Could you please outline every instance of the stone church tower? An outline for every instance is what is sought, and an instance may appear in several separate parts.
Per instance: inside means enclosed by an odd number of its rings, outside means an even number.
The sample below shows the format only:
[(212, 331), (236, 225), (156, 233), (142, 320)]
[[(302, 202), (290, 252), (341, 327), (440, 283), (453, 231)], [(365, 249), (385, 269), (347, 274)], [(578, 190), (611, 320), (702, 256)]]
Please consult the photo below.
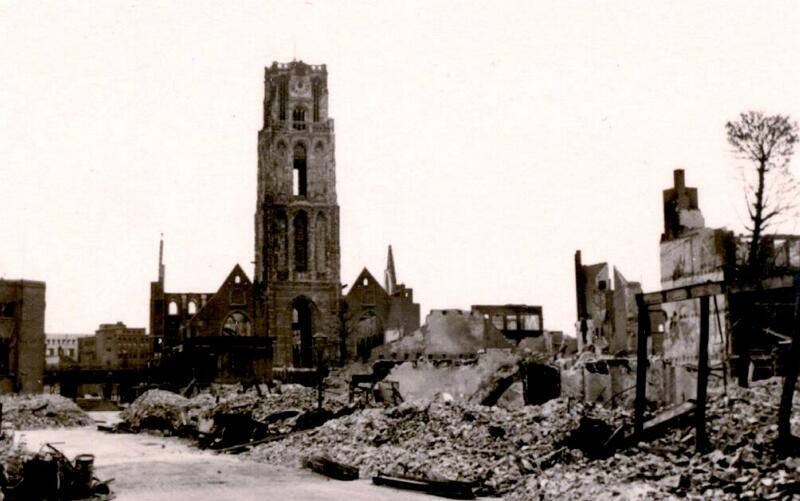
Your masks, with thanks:
[(334, 356), (338, 349), (338, 312), (341, 293), (340, 276), (339, 213), (336, 194), (333, 120), (328, 117), (327, 71), (325, 65), (317, 66), (295, 61), (285, 64), (274, 63), (265, 70), (264, 122), (258, 137), (258, 188), (255, 221), (255, 285), (257, 297), (257, 330), (276, 338), (274, 366), (310, 367), (315, 365), (317, 356), (313, 336), (320, 333), (328, 337), (324, 353)]

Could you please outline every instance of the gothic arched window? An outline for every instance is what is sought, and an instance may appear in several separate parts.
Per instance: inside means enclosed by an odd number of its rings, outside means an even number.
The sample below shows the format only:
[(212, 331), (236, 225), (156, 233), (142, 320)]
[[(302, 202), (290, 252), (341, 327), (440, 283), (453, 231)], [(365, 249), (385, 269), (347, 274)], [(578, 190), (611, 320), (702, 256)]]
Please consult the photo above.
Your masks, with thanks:
[(308, 220), (306, 213), (301, 211), (297, 213), (293, 220), (294, 242), (294, 267), (296, 272), (304, 272), (308, 271)]
[(294, 147), (293, 164), (292, 195), (299, 196), (305, 197), (307, 194), (307, 160), (306, 149), (303, 144), (298, 144)]
[(227, 336), (250, 336), (250, 322), (246, 315), (237, 311), (230, 314), (226, 319), (223, 325), (222, 331), (222, 335)]

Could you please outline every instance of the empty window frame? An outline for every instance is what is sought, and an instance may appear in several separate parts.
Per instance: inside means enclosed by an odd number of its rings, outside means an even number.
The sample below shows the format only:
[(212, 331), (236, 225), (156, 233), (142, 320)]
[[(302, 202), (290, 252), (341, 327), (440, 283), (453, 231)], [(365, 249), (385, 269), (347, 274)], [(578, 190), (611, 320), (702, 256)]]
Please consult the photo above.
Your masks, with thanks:
[(298, 144), (294, 147), (292, 178), (292, 195), (306, 197), (307, 195), (307, 160), (306, 149), (303, 144)]

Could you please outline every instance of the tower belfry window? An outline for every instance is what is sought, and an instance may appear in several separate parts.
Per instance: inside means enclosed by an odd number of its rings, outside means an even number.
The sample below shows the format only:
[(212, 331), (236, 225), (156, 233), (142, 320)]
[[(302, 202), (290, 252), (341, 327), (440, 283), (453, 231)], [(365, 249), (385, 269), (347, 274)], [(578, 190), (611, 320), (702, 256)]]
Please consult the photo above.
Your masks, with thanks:
[(293, 110), (292, 118), (293, 122), (293, 128), (296, 130), (306, 130), (306, 125), (305, 121), (306, 119), (306, 111), (303, 107), (298, 107)]
[(298, 144), (294, 149), (292, 187), (292, 195), (306, 197), (307, 195), (307, 168), (306, 149), (302, 144)]

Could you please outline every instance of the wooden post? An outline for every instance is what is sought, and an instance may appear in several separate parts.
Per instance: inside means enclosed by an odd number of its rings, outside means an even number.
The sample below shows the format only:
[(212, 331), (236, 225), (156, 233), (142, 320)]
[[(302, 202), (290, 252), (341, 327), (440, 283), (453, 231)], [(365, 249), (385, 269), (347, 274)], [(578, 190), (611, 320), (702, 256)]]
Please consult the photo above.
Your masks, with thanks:
[(708, 359), (709, 329), (709, 320), (710, 312), (708, 295), (700, 298), (700, 332), (698, 362), (698, 367), (695, 416), (696, 418), (696, 449), (699, 453), (707, 448), (707, 439), (705, 418), (707, 387), (709, 374)]
[(638, 310), (637, 360), (636, 391), (635, 401), (634, 430), (636, 434), (641, 433), (644, 423), (644, 417), (647, 401), (646, 397), (647, 379), (648, 360), (647, 345), (650, 334), (650, 327), (649, 308), (644, 302), (643, 294), (637, 294), (636, 299)]
[(797, 441), (791, 434), (791, 418), (794, 393), (798, 377), (798, 360), (800, 356), (800, 274), (796, 274), (794, 278), (795, 299), (794, 316), (794, 330), (792, 343), (786, 365), (778, 417), (778, 432), (777, 447), (779, 453), (790, 453)]

